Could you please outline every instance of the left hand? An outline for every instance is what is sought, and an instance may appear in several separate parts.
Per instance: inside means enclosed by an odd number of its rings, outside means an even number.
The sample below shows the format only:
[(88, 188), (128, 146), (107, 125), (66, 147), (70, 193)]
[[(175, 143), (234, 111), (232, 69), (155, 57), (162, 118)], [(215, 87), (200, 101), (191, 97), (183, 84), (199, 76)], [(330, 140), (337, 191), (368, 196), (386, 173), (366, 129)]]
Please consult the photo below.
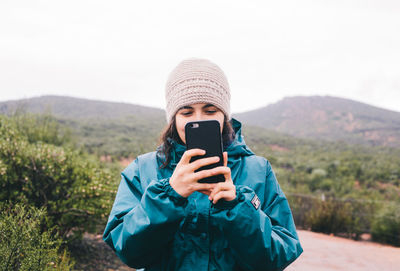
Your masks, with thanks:
[(226, 182), (221, 182), (217, 183), (211, 192), (209, 196), (209, 200), (213, 201), (213, 204), (215, 204), (221, 199), (223, 199), (227, 201), (231, 201), (235, 199), (236, 197), (236, 188), (232, 180), (231, 175), (231, 171), (229, 167), (227, 167), (228, 157), (228, 153), (224, 151), (223, 155), (224, 161), (224, 165), (227, 169), (225, 175), (224, 173), (225, 181)]

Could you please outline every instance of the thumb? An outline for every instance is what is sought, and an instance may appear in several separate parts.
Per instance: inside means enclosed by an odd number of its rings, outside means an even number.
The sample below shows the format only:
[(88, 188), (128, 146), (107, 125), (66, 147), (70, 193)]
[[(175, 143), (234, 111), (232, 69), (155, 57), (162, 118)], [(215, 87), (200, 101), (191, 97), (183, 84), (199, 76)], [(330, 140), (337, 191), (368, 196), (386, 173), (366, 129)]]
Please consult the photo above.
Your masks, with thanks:
[(224, 166), (227, 166), (228, 158), (228, 153), (227, 152), (223, 152), (224, 164)]

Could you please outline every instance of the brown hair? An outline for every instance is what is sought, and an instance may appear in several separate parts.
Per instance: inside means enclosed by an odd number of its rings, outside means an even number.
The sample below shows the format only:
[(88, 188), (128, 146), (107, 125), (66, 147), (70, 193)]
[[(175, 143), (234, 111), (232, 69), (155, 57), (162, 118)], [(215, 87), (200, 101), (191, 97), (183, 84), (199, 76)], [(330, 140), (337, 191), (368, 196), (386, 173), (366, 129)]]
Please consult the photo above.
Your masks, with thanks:
[[(176, 121), (175, 116), (173, 116), (170, 123), (164, 128), (161, 134), (159, 139), (159, 143), (161, 147), (158, 151), (164, 153), (165, 160), (159, 168), (165, 168), (169, 163), (171, 159), (170, 152), (172, 147), (172, 143), (168, 140), (169, 138), (174, 140), (183, 146), (184, 144), (180, 138), (178, 133), (176, 129)], [(232, 142), (235, 137), (235, 133), (233, 128), (231, 122), (227, 120), (226, 116), (224, 116), (224, 122), (222, 134), (223, 146), (226, 147)]]

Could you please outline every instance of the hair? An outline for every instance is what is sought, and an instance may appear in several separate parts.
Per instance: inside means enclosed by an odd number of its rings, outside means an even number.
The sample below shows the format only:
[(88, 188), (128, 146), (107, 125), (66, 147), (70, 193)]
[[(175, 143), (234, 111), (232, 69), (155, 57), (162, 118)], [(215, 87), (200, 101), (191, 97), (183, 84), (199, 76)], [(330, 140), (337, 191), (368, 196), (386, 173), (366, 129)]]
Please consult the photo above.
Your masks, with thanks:
[[(161, 134), (159, 139), (161, 147), (158, 151), (164, 153), (165, 160), (159, 168), (165, 168), (169, 163), (171, 159), (170, 152), (171, 152), (172, 144), (168, 139), (172, 139), (179, 143), (179, 144), (184, 145), (184, 144), (180, 138), (178, 133), (176, 129), (176, 113), (172, 118), (170, 122), (163, 130)], [(223, 144), (224, 148), (228, 146), (232, 142), (235, 137), (235, 132), (230, 122), (224, 114), (224, 121), (222, 135)]]

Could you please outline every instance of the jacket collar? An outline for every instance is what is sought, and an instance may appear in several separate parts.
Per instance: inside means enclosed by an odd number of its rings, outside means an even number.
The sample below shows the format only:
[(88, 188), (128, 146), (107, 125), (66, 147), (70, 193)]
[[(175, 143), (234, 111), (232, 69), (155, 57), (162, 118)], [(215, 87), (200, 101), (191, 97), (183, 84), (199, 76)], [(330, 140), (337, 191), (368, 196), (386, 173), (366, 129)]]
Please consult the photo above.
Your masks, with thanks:
[[(233, 128), (235, 133), (235, 139), (223, 150), (228, 152), (228, 161), (235, 160), (241, 156), (245, 156), (254, 155), (254, 153), (247, 147), (243, 137), (241, 134), (242, 123), (232, 117), (231, 122)], [(171, 138), (166, 139), (172, 144), (171, 153), (171, 160), (169, 164), (170, 167), (175, 167), (180, 160), (183, 154), (186, 150), (186, 146), (180, 144)], [(161, 146), (156, 149), (159, 150)], [(161, 154), (163, 157), (165, 155)]]

